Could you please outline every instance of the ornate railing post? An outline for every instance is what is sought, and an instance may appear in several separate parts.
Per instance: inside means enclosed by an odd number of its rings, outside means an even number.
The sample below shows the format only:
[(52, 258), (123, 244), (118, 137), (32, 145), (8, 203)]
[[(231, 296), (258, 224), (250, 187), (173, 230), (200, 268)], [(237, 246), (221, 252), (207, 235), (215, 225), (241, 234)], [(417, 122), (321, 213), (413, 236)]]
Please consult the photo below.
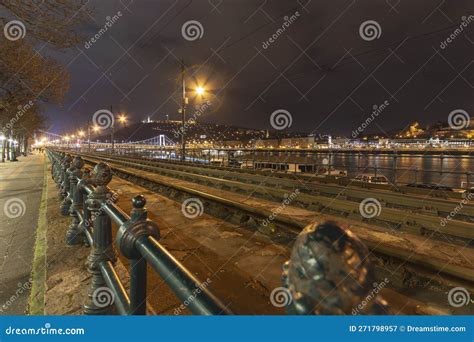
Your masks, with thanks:
[(90, 194), (87, 203), (87, 207), (91, 212), (93, 224), (93, 244), (92, 249), (87, 261), (88, 269), (92, 276), (91, 285), (89, 293), (89, 301), (84, 306), (84, 310), (85, 314), (94, 315), (113, 314), (113, 303), (106, 303), (109, 305), (103, 305), (98, 297), (106, 285), (99, 266), (101, 262), (111, 261), (112, 263), (116, 263), (116, 254), (112, 242), (112, 229), (111, 220), (102, 208), (102, 204), (109, 198), (110, 192), (107, 185), (112, 179), (112, 172), (109, 166), (104, 163), (99, 163), (94, 168), (92, 175), (92, 182), (96, 187), (94, 192)]
[(51, 151), (47, 150), (47, 154), (51, 164), (51, 174), (53, 179), (57, 184), (57, 167), (58, 161), (56, 155)]
[(62, 174), (61, 178), (62, 180), (60, 192), (63, 199), (64, 199), (60, 207), (62, 216), (66, 216), (69, 215), (69, 211), (72, 200), (70, 189), (70, 173), (73, 168), (72, 161), (72, 157), (69, 155), (67, 155), (64, 160), (62, 164)]
[[(82, 222), (80, 224), (79, 228), (84, 236), (84, 238), (87, 230), (88, 230), (92, 223), (91, 218), (91, 212), (88, 208), (87, 204), (88, 196), (86, 191), (84, 187), (88, 185), (88, 184), (92, 184), (91, 178), (90, 169), (86, 168), (83, 173), (82, 178), (77, 185), (77, 187), (79, 194), (79, 198), (82, 202), (83, 218)], [(84, 242), (87, 247), (90, 247), (88, 240), (85, 238)]]
[(331, 222), (320, 224), (312, 224), (305, 228), (299, 235), (293, 247), (290, 260), (283, 265), (283, 283), (287, 290), (286, 296), (287, 314), (314, 315), (388, 314), (389, 309), (387, 304), (378, 293), (381, 287), (376, 283), (374, 267), (369, 257), (369, 252), (366, 246), (349, 230)]
[(145, 208), (146, 200), (141, 194), (132, 199), (133, 207), (130, 220), (120, 227), (117, 233), (116, 239), (116, 243), (121, 253), (130, 260), (130, 310), (129, 314), (134, 315), (146, 315), (146, 295), (147, 273), (147, 265), (146, 261), (139, 253), (136, 248), (136, 243), (139, 238), (144, 237), (151, 236), (158, 240), (160, 237), (159, 229), (155, 223), (147, 219), (147, 211)]
[(65, 198), (67, 197), (67, 193), (69, 189), (69, 178), (67, 174), (67, 171), (70, 167), (70, 165), (72, 161), (72, 157), (69, 155), (65, 155), (63, 159), (62, 158), (60, 177), (60, 184), (59, 191), (61, 198)]
[(82, 192), (78, 190), (78, 178), (80, 179), (83, 173), (82, 169), (84, 165), (84, 162), (82, 158), (77, 155), (73, 160), (71, 166), (68, 173), (69, 175), (69, 184), (71, 196), (70, 195), (71, 204), (69, 210), (69, 214), (72, 218), (72, 222), (69, 227), (68, 231), (66, 233), (66, 245), (75, 245), (82, 244), (84, 240), (84, 235), (79, 227), (80, 223), (80, 219), (78, 213), (82, 209), (83, 203)]
[(58, 160), (59, 158), (56, 168), (56, 181), (58, 190), (58, 194), (61, 195), (61, 191), (62, 175), (62, 169), (65, 156), (66, 155), (62, 154), (58, 156)]

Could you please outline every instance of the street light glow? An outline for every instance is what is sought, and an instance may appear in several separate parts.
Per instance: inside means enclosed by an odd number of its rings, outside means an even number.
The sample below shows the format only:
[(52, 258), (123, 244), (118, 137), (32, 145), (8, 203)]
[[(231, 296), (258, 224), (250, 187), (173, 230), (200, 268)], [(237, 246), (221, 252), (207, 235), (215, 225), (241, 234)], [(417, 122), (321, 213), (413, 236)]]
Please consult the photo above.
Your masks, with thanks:
[(121, 115), (119, 118), (119, 122), (121, 123), (125, 123), (127, 119), (125, 115)]
[(205, 90), (202, 86), (198, 86), (195, 91), (197, 92), (195, 93), (199, 96), (203, 96), (205, 92)]

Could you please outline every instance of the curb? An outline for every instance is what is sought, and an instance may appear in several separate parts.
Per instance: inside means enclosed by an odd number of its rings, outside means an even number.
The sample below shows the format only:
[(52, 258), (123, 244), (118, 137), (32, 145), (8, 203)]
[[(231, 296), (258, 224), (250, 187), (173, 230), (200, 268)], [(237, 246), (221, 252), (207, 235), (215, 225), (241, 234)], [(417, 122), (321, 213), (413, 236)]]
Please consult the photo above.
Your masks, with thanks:
[(45, 304), (44, 299), (45, 295), (46, 275), (46, 253), (47, 247), (46, 240), (47, 226), (48, 186), (48, 162), (44, 157), (44, 176), (43, 189), (38, 219), (38, 224), (36, 232), (36, 239), (34, 249), (34, 253), (31, 276), (31, 281), (32, 285), (27, 312), (30, 315), (44, 315), (44, 308)]

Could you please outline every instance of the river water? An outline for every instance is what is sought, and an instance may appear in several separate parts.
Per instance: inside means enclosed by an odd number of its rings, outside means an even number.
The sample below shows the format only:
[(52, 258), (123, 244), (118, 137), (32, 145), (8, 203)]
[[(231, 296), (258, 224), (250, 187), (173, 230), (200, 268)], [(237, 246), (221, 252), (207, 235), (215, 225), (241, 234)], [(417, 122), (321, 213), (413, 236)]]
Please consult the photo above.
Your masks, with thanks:
[[(462, 183), (464, 187), (469, 178), (470, 186), (474, 186), (474, 156), (452, 156), (404, 154), (391, 155), (385, 154), (335, 153), (331, 155), (327, 153), (300, 153), (296, 152), (288, 153), (281, 153), (260, 153), (239, 157), (238, 159), (258, 160), (263, 161), (316, 164), (321, 166), (328, 165), (335, 169), (347, 171), (349, 177), (354, 177), (362, 173), (383, 174), (393, 183), (402, 184), (415, 182), (432, 183), (460, 189)], [(473, 173), (470, 177), (467, 173)]]

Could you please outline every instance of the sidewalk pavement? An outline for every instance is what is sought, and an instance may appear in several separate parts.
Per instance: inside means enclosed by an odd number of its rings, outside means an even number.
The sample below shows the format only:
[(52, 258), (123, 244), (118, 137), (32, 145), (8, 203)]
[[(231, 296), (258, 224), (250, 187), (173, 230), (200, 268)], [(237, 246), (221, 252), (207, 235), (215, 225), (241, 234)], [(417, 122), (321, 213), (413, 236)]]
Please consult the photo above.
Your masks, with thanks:
[(45, 168), (44, 163), (45, 156), (37, 154), (19, 158), (18, 162), (10, 162), (0, 163), (0, 315), (23, 315), (26, 311), (31, 287), (30, 278), (38, 220), (39, 211), (43, 190)]

